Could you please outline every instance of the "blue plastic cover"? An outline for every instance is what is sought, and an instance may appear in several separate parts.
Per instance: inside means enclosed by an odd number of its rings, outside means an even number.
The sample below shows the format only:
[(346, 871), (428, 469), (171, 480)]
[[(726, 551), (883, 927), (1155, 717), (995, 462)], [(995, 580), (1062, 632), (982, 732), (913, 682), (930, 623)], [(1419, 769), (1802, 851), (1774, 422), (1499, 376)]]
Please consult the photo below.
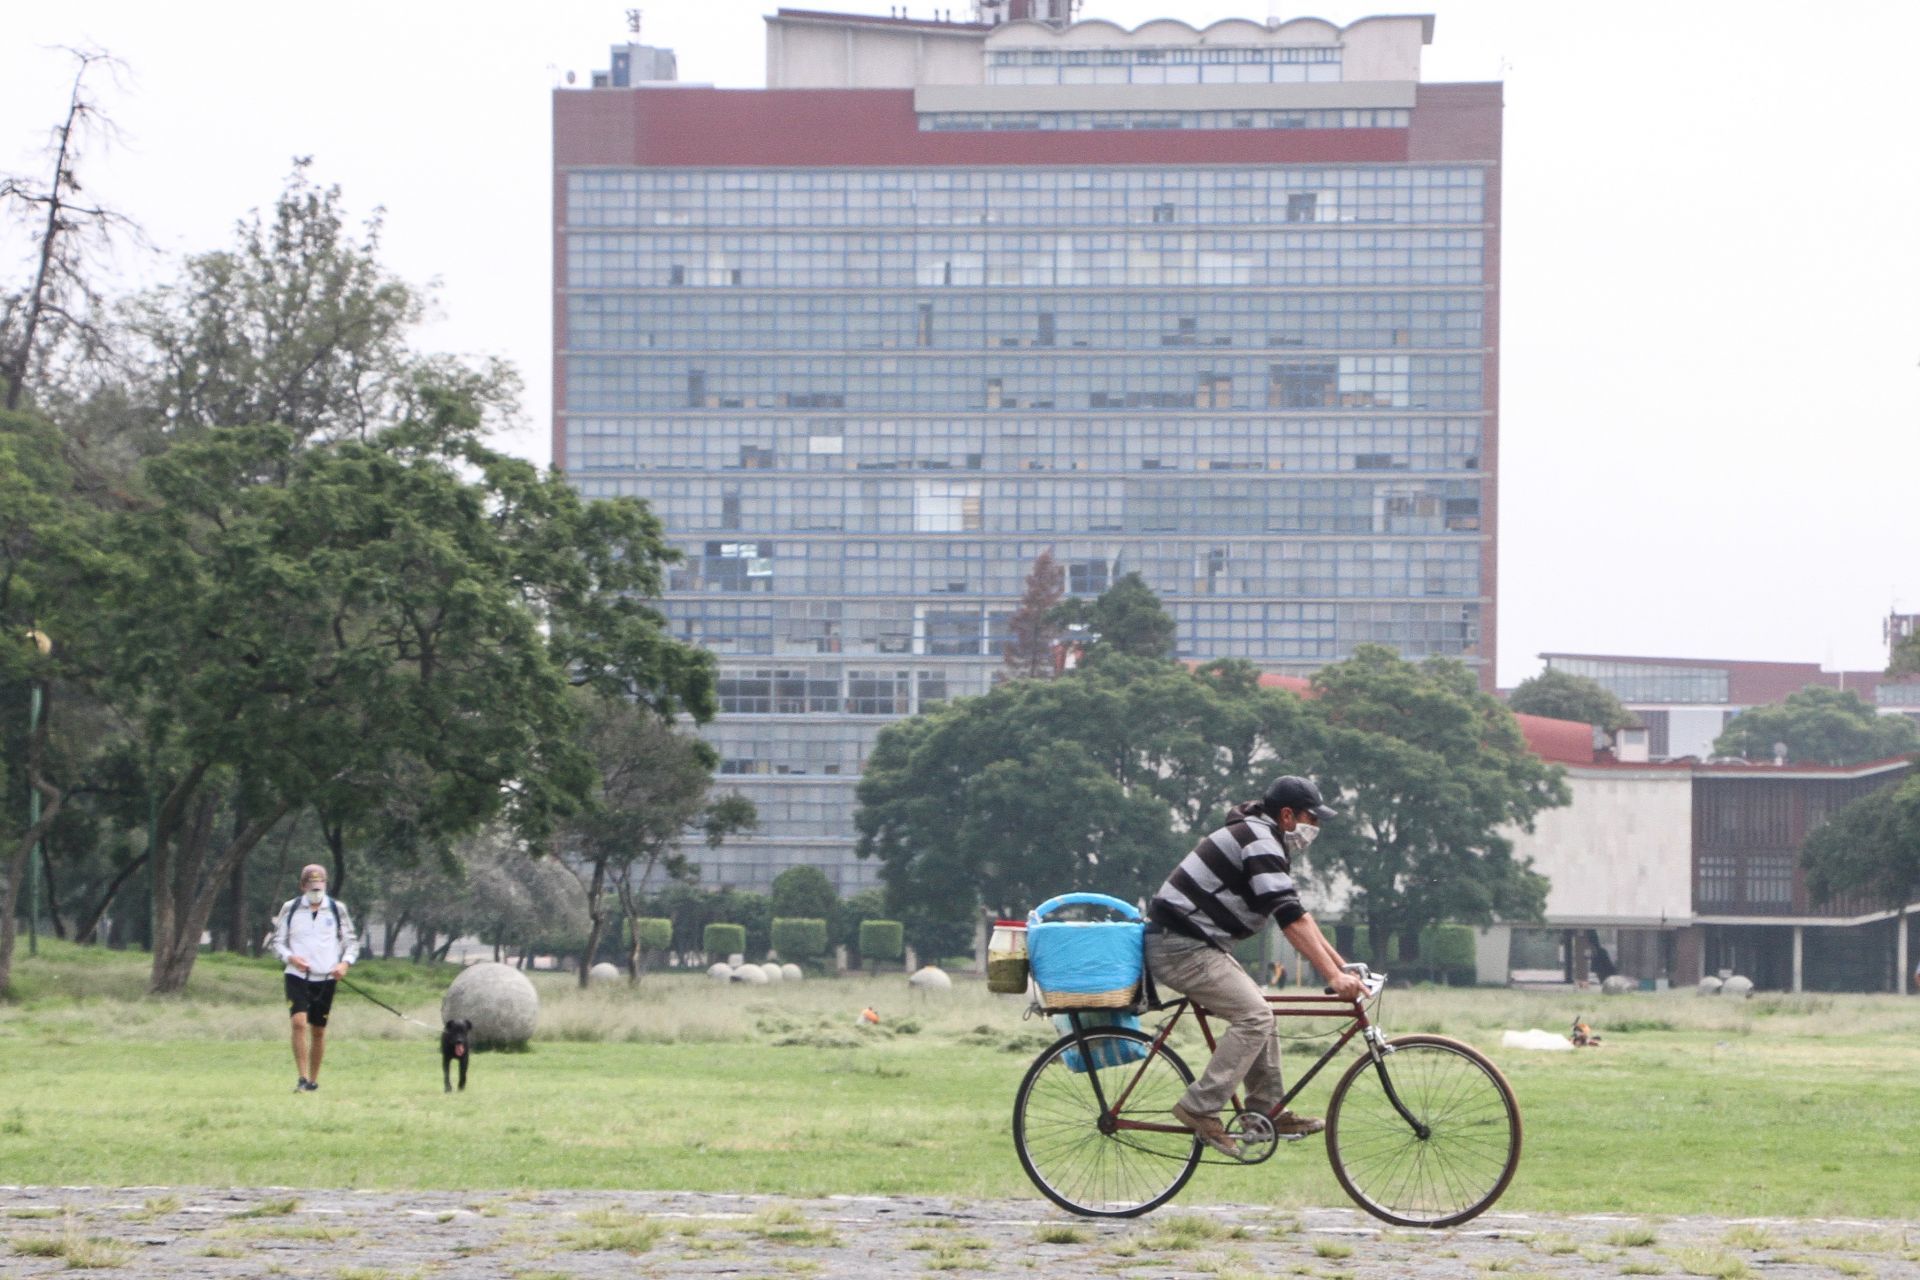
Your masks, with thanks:
[[(1103, 1038), (1091, 1051), (1096, 1065), (1101, 1068), (1122, 1066), (1145, 1059), (1148, 1045)], [(1141, 1030), (1141, 1020), (1135, 1015), (1089, 1010), (1078, 1014), (1083, 1029), (1089, 1031), (1098, 1026), (1112, 1026)], [(1086, 1054), (1081, 1049), (1069, 1049), (1061, 1057), (1071, 1073), (1084, 1073), (1087, 1069), (1085, 1063)], [(1072, 1034), (1073, 1028), (1068, 1015), (1053, 1015), (1053, 1022), (1061, 1034)]]
[[(1033, 980), (1042, 990), (1051, 993), (1098, 994), (1126, 989), (1140, 983), (1144, 969), (1143, 948), (1144, 926), (1136, 909), (1121, 901), (1094, 894), (1069, 894), (1044, 903), (1029, 915), (1027, 945)], [(1098, 905), (1133, 917), (1124, 921), (1049, 921), (1043, 917), (1060, 907), (1077, 903)]]

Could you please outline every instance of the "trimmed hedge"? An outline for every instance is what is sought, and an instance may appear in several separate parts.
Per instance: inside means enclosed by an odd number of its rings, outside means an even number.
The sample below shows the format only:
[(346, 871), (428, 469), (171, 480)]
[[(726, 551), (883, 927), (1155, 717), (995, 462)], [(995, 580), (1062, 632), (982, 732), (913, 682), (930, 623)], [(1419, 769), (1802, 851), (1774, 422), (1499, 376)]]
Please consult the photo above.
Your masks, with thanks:
[(643, 917), (636, 920), (634, 925), (643, 952), (656, 952), (665, 950), (672, 945), (673, 922), (666, 918), (653, 918)]
[(1431, 925), (1422, 930), (1419, 942), (1420, 955), (1423, 964), (1449, 970), (1464, 968), (1470, 971), (1474, 968), (1476, 951), (1474, 930), (1471, 926), (1454, 924)]
[[(1426, 981), (1456, 985), (1472, 985), (1476, 980), (1476, 934), (1471, 926), (1454, 924), (1424, 926), (1419, 937), (1419, 959), (1413, 963), (1400, 961), (1395, 938), (1383, 938), (1384, 947), (1375, 950), (1367, 925), (1354, 925), (1354, 944), (1345, 959), (1367, 963), (1375, 969), (1389, 971), (1398, 981)], [(1323, 925), (1321, 930), (1330, 945), (1335, 945), (1333, 926)]]
[(904, 931), (901, 922), (889, 920), (866, 920), (861, 922), (859, 929), (859, 953), (863, 958), (873, 960), (900, 960), (904, 954)]
[(711, 958), (723, 958), (734, 953), (744, 953), (746, 949), (746, 930), (743, 925), (717, 922), (706, 925), (703, 931), (703, 951)]
[(817, 918), (781, 917), (771, 921), (771, 947), (781, 960), (797, 962), (816, 959), (826, 953), (828, 942), (828, 926), (826, 920)]

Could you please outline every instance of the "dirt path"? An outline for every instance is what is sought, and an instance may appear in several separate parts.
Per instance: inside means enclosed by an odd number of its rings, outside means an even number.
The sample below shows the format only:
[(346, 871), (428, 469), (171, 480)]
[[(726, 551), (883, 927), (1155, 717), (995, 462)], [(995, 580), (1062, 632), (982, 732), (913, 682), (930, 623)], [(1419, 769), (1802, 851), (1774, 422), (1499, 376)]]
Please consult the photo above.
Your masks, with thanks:
[(1462, 1229), (1433, 1233), (1397, 1232), (1347, 1208), (1285, 1212), (1246, 1206), (1176, 1207), (1132, 1223), (1076, 1220), (1037, 1200), (974, 1202), (912, 1197), (802, 1199), (686, 1193), (539, 1192), (473, 1193), (0, 1186), (0, 1277), (44, 1276), (78, 1267), (110, 1267), (128, 1277), (210, 1280), (283, 1274), (345, 1280), (404, 1280), (442, 1276), (470, 1280), (600, 1280), (615, 1277), (848, 1277), (864, 1280), (946, 1272), (961, 1278), (1126, 1275), (1224, 1280), (1293, 1275), (1348, 1280), (1482, 1276), (1694, 1275), (1739, 1278), (1920, 1277), (1920, 1227), (1907, 1224), (1820, 1220), (1641, 1219), (1599, 1216), (1558, 1218), (1492, 1213)]

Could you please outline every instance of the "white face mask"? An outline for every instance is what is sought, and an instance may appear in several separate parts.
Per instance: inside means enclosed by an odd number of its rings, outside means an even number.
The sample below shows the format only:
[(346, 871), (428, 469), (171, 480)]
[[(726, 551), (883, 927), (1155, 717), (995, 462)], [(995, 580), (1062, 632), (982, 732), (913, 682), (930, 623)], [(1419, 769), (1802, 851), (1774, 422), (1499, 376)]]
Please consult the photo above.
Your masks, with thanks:
[(1319, 827), (1300, 822), (1294, 830), (1282, 833), (1282, 845), (1291, 853), (1304, 852), (1319, 835)]
[(307, 903), (317, 907), (323, 903), (326, 896), (324, 888), (311, 888), (306, 891), (304, 896)]

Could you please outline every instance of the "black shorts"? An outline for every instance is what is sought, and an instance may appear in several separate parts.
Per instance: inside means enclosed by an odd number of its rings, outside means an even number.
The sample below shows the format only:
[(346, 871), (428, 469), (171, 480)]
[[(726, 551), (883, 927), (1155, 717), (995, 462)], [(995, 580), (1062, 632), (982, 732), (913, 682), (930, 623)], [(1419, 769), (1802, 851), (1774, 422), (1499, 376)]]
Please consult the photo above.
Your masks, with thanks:
[(327, 1024), (337, 985), (335, 980), (310, 981), (298, 975), (285, 974), (285, 991), (290, 1007), (290, 1016), (306, 1013), (309, 1026), (323, 1027)]

